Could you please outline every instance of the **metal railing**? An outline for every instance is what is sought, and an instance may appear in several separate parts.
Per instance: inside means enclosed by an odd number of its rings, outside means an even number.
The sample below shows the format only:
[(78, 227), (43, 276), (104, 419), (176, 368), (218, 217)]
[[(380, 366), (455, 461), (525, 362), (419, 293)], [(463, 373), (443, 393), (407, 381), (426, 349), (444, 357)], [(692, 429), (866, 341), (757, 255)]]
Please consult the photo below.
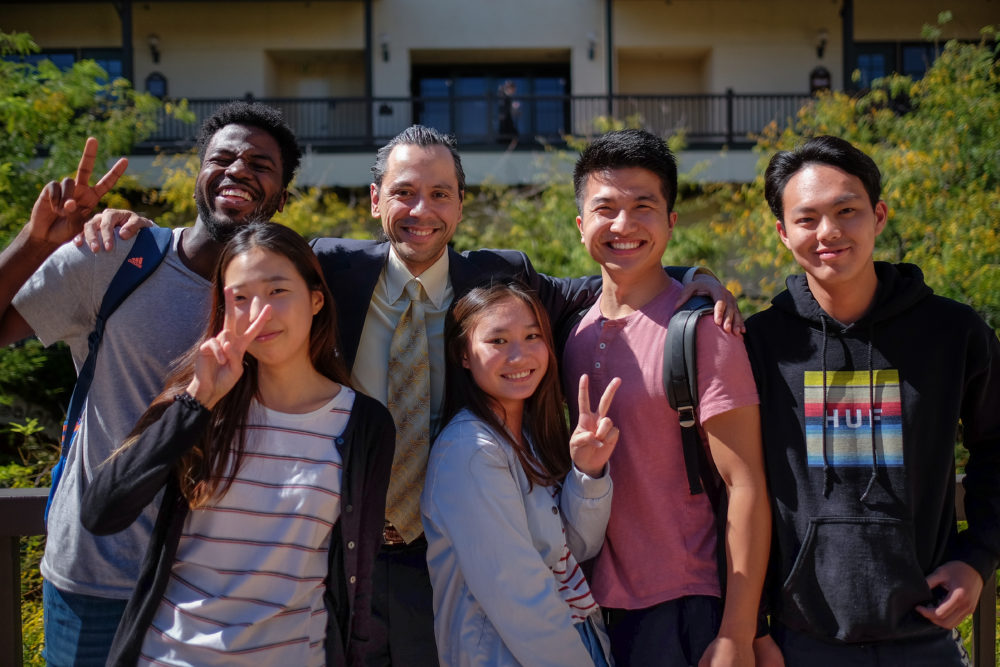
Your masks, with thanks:
[[(438, 97), (261, 98), (257, 100), (280, 109), (302, 145), (319, 151), (374, 150), (414, 122), (455, 134), (462, 149), (489, 147), (503, 149), (513, 146), (564, 145), (566, 135), (589, 135), (595, 132), (594, 120), (603, 117), (636, 119), (643, 128), (662, 136), (684, 131), (690, 146), (751, 146), (750, 136), (763, 130), (770, 122), (784, 128), (812, 98), (805, 94), (738, 94), (729, 89), (725, 94), (576, 96), (526, 95), (517, 97), (517, 139), (500, 131), (501, 102), (495, 95)], [(186, 101), (197, 120), (187, 124), (160, 112), (156, 132), (138, 147), (140, 151), (189, 149), (194, 144), (201, 121), (228, 99), (191, 98)]]
[[(22, 659), (19, 541), (20, 536), (42, 535), (45, 531), (43, 516), (48, 489), (0, 489), (0, 665), (21, 667)], [(974, 617), (972, 645), (973, 649), (973, 666), (978, 667), (996, 667), (995, 643), (996, 639), (996, 574), (985, 583)], [(964, 487), (959, 482), (956, 486), (956, 508), (959, 519), (964, 520)]]

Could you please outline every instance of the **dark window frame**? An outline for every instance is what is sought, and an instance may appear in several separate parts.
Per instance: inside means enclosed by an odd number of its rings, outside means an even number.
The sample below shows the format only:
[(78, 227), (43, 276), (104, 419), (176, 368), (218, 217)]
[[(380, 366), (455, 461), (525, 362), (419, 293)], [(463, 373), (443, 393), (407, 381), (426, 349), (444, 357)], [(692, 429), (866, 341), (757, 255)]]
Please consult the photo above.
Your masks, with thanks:
[[(454, 134), (463, 146), (509, 143), (513, 145), (535, 145), (538, 140), (559, 142), (570, 127), (570, 110), (571, 80), (569, 63), (542, 63), (519, 62), (513, 63), (451, 64), (416, 64), (411, 67), (411, 93), (414, 99), (413, 116), (416, 122), (435, 125), (437, 129)], [(517, 83), (517, 92), (513, 98), (518, 101), (517, 142), (512, 142), (513, 137), (503, 132), (499, 125), (503, 102), (499, 89), (508, 79)], [(447, 94), (428, 95), (424, 84), (435, 81)], [(557, 92), (539, 89), (545, 82), (557, 80)], [(471, 84), (475, 90), (461, 91), (463, 81)]]
[[(911, 76), (915, 80), (922, 78), (928, 68), (932, 65), (943, 49), (943, 45), (924, 41), (856, 41), (853, 48), (854, 58), (852, 70), (862, 70), (862, 79), (854, 85), (859, 88), (864, 89), (869, 88), (873, 79), (883, 77), (893, 73), (898, 73)], [(862, 66), (862, 57), (880, 55), (886, 56), (886, 65), (885, 70), (877, 74), (865, 75), (865, 70)], [(925, 59), (922, 68), (907, 67), (907, 52), (921, 51)]]

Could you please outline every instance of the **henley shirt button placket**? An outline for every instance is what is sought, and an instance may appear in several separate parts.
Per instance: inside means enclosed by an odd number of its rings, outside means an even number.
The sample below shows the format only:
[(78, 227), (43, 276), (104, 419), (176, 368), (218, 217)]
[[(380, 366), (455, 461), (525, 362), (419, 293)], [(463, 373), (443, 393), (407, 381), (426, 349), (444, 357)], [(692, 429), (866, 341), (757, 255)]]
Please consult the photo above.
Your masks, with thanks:
[(356, 576), (352, 575), (349, 578), (349, 583), (351, 584), (355, 584), (356, 582)]
[(609, 353), (609, 344), (620, 332), (620, 328), (616, 322), (602, 319), (600, 322), (600, 329), (597, 347), (594, 357), (592, 381), (601, 381), (604, 377), (605, 373), (602, 369), (606, 366), (605, 362), (606, 358)]
[(347, 548), (350, 549), (354, 549), (355, 547), (355, 542), (353, 541), (349, 541), (347, 544)]

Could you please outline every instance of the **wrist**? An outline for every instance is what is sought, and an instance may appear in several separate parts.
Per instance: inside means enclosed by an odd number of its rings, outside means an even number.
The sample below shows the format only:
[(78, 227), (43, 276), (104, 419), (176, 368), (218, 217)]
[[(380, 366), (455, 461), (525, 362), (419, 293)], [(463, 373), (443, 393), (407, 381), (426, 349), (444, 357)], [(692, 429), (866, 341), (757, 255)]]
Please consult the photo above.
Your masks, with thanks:
[(186, 391), (174, 395), (173, 401), (182, 403), (188, 407), (194, 409), (199, 409), (204, 408), (204, 404), (202, 403)]
[(11, 244), (12, 247), (16, 247), (17, 254), (31, 257), (37, 260), (39, 265), (53, 253), (62, 244), (48, 239), (44, 232), (40, 231), (36, 235), (33, 224), (30, 221), (22, 230)]
[(746, 646), (750, 646), (754, 643), (757, 627), (755, 622), (753, 625), (738, 628), (728, 627), (724, 623), (720, 628), (717, 635), (717, 639), (726, 640), (738, 645)]
[(205, 386), (195, 378), (190, 381), (184, 392), (175, 396), (175, 400), (183, 400), (182, 396), (188, 396), (192, 400), (209, 410), (214, 407), (215, 401)]
[(589, 477), (593, 479), (599, 479), (603, 477), (605, 473), (606, 469), (606, 464), (598, 468), (594, 469), (586, 469), (578, 467), (578, 470)]

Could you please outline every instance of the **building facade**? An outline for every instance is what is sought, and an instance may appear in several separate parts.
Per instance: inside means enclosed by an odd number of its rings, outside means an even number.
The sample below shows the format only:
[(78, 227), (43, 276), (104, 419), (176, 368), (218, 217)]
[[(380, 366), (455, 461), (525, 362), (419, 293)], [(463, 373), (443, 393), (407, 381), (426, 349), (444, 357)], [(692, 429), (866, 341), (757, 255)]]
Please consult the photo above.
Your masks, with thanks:
[[(745, 151), (752, 135), (771, 121), (786, 122), (816, 88), (851, 89), (894, 71), (920, 76), (934, 57), (936, 46), (921, 39), (922, 26), (936, 24), (942, 0), (527, 0), (318, 0), (221, 2), (184, 0), (33, 2), (0, 2), (0, 29), (31, 33), (46, 55), (62, 65), (83, 57), (96, 58), (111, 75), (131, 78), (135, 87), (163, 97), (187, 98), (200, 117), (224, 99), (254, 98), (280, 106), (311, 155), (302, 179), (325, 185), (362, 185), (375, 147), (415, 121), (455, 133), (469, 161), (472, 182), (486, 178), (506, 182), (529, 181), (542, 145), (559, 145), (566, 134), (591, 134), (596, 116), (630, 117), (660, 135), (684, 130), (697, 160), (707, 156), (715, 162), (702, 176), (714, 180), (742, 180), (752, 175), (753, 158)], [(981, 26), (1000, 23), (1000, 0), (949, 0), (952, 20), (942, 28), (943, 38), (978, 40)], [(176, 148), (189, 144), (196, 128), (166, 121), (147, 147)]]

